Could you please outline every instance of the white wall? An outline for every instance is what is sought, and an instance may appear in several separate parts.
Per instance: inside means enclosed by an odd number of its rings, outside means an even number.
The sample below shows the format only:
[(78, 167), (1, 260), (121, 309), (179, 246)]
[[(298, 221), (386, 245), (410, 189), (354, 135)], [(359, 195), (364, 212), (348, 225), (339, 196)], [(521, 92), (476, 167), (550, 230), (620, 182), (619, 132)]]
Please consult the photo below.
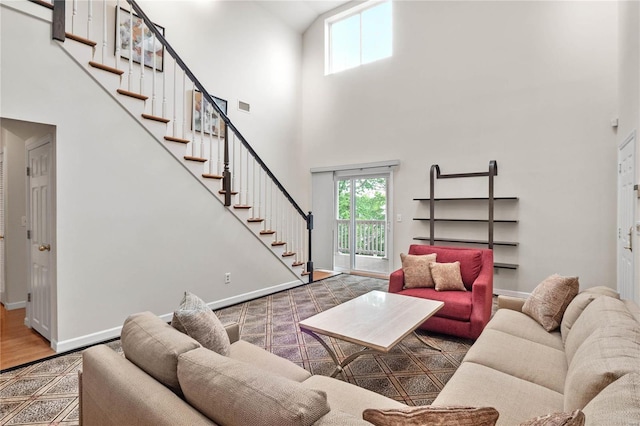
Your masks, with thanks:
[[(640, 3), (631, 1), (620, 1), (619, 6), (619, 48), (620, 52), (619, 59), (619, 123), (617, 143), (621, 145), (635, 130), (636, 134), (636, 173), (640, 178), (640, 153), (637, 133), (640, 128)], [(636, 302), (640, 303), (640, 252), (636, 250), (635, 258), (636, 292)], [(636, 206), (636, 223), (640, 222), (640, 200)], [(635, 242), (639, 241), (636, 231)]]
[[(166, 38), (205, 87), (214, 95), (229, 101), (229, 117), (255, 150), (295, 199), (306, 199), (305, 186), (296, 184), (302, 169), (299, 160), (301, 117), (301, 59), (302, 37), (256, 3), (249, 1), (163, 1), (143, 1), (139, 3), (153, 22), (166, 27)], [(238, 100), (251, 103), (251, 114), (237, 110)]]
[[(54, 332), (54, 345), (59, 349), (69, 349), (117, 335), (118, 328), (130, 313), (146, 310), (162, 315), (172, 312), (185, 290), (190, 290), (209, 302), (228, 302), (241, 295), (254, 294), (268, 288), (297, 282), (295, 276), (207, 191), (74, 63), (50, 37), (50, 24), (33, 19), (8, 7), (3, 3), (0, 7), (2, 69), (0, 106), (3, 117), (56, 125), (57, 159), (57, 245), (53, 249), (57, 259), (57, 328)], [(223, 285), (224, 272), (231, 272), (232, 284)], [(9, 35), (27, 33), (30, 37), (18, 38)]]
[[(612, 2), (459, 2), (439, 1), (420, 2), (394, 1), (394, 52), (391, 58), (333, 75), (324, 76), (324, 24), (319, 18), (303, 36), (303, 160), (306, 168), (398, 159), (402, 162), (394, 177), (394, 211), (405, 218), (395, 225), (394, 253), (406, 252), (414, 236), (428, 234), (428, 225), (410, 219), (429, 210), (412, 198), (428, 196), (429, 165), (439, 163), (443, 173), (486, 171), (490, 160), (497, 160), (496, 196), (520, 196), (517, 207), (509, 208), (504, 218), (514, 215), (521, 222), (513, 229), (498, 228), (496, 239), (517, 239), (521, 244), (516, 250), (496, 249), (496, 260), (520, 263), (518, 271), (500, 271), (495, 280), (495, 288), (516, 292), (530, 292), (542, 279), (553, 273), (580, 276), (581, 286), (606, 285), (615, 287), (616, 166), (616, 135), (608, 123), (616, 116), (617, 54), (617, 4)], [(486, 195), (486, 181), (438, 181), (439, 195)]]

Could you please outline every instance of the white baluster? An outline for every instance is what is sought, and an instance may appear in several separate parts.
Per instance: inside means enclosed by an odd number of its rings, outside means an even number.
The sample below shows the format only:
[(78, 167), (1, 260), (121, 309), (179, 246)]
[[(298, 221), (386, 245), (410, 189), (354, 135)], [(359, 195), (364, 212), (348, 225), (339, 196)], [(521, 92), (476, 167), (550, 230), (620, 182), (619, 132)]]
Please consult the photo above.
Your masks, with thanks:
[[(217, 165), (217, 175), (221, 175), (222, 174), (221, 169), (222, 171), (222, 156), (221, 149), (222, 151), (221, 135), (222, 131), (223, 121), (219, 118), (220, 122), (219, 123), (219, 129), (217, 133), (217, 141), (218, 153), (217, 160), (218, 158)], [(227, 130), (225, 125), (225, 127), (225, 133)]]
[[(154, 33), (151, 33), (149, 43), (150, 41), (151, 46), (150, 48), (153, 55), (152, 66), (152, 115), (156, 117), (156, 85), (157, 63), (157, 56), (155, 53), (156, 38)], [(145, 49), (146, 47), (143, 42), (142, 51), (143, 63), (142, 67), (144, 68), (144, 61), (146, 58)]]
[(132, 88), (133, 74), (133, 12), (131, 7), (129, 13), (129, 29), (128, 27), (129, 33), (129, 69), (128, 90), (130, 92), (134, 89)]
[[(166, 82), (166, 72), (168, 72), (163, 70), (166, 68), (164, 65), (164, 55), (163, 58), (163, 64), (162, 83), (162, 117), (166, 117), (167, 115), (166, 108), (167, 110)], [(160, 42), (160, 49), (163, 49), (163, 46)], [(156, 54), (154, 51), (154, 55)], [(156, 40), (157, 42), (157, 37)]]
[(183, 69), (182, 90), (182, 115), (183, 113), (182, 120), (182, 139), (186, 139), (187, 118), (186, 93), (186, 74)]
[(75, 19), (77, 15), (78, 9), (78, 0), (73, 0), (72, 9), (71, 29), (71, 33), (74, 34), (75, 34)]
[[(140, 25), (142, 25), (141, 32), (140, 31), (141, 37), (140, 50), (140, 94), (144, 95), (145, 91), (145, 34), (145, 30), (144, 32), (145, 24), (140, 19)], [(131, 39), (133, 43), (133, 26), (131, 29), (132, 33), (131, 34)]]
[(177, 61), (174, 60), (173, 75), (173, 121), (172, 125), (173, 129), (172, 135), (177, 138), (177, 98), (178, 100), (177, 91)]
[(204, 152), (203, 154), (204, 144), (205, 132), (207, 124), (208, 108), (208, 104), (203, 93), (200, 94), (201, 104), (201, 112), (200, 110), (201, 125), (200, 137), (199, 156), (200, 158), (204, 158)]
[[(191, 156), (195, 156), (195, 146), (194, 148), (195, 143), (196, 125), (196, 96), (195, 85), (192, 81), (192, 118), (191, 145), (190, 143)], [(200, 111), (200, 122), (202, 127), (202, 111)]]
[[(118, 68), (119, 59), (121, 55), (121, 45), (120, 22), (120, 0), (117, 0), (116, 5), (116, 24), (115, 29), (116, 27), (115, 42), (115, 63), (114, 68)], [(106, 12), (105, 14), (105, 29), (106, 27)], [(105, 1), (106, 6), (106, 0)]]

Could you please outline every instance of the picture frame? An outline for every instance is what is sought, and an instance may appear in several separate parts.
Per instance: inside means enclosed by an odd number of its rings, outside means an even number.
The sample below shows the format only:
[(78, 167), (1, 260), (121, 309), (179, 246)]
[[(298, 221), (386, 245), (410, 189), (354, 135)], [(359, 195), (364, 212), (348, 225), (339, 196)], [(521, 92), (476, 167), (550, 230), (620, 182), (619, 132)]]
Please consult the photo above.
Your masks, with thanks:
[[(211, 104), (206, 103), (205, 110), (203, 113), (203, 97), (202, 93), (196, 89), (194, 93), (193, 90), (190, 97), (193, 103), (192, 108), (192, 130), (196, 132), (202, 132), (216, 136), (225, 137), (226, 127), (225, 122), (220, 118)], [(214, 101), (225, 114), (227, 113), (227, 101), (223, 99), (212, 96)]]
[[(144, 57), (144, 65), (149, 68), (153, 68), (153, 60), (155, 54), (156, 56), (156, 71), (163, 72), (164, 66), (164, 47), (156, 38), (154, 33), (150, 31), (139, 16), (133, 13), (133, 62), (141, 63)], [(130, 11), (121, 7), (116, 9), (116, 13), (120, 16), (116, 15), (116, 25), (120, 25), (116, 30), (116, 40), (118, 31), (120, 35), (120, 57), (129, 60), (131, 35), (130, 26), (131, 26)], [(154, 24), (164, 37), (165, 34), (165, 28), (159, 25)]]

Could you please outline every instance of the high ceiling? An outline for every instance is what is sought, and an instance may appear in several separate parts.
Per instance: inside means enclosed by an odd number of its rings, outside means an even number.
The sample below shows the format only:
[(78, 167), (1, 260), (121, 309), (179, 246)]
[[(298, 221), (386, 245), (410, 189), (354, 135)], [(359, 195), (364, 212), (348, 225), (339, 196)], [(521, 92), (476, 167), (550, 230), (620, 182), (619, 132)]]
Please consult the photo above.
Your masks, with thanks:
[(350, 1), (338, 0), (256, 0), (256, 2), (283, 21), (292, 28), (302, 34), (313, 22), (316, 18), (324, 13), (349, 2)]

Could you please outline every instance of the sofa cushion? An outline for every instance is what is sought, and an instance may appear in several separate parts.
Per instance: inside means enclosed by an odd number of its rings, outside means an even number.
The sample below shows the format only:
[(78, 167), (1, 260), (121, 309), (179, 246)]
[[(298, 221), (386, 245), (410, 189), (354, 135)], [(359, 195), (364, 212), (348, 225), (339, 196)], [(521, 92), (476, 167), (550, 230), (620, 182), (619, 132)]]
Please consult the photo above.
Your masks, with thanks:
[(399, 408), (406, 407), (406, 405), (382, 395), (340, 380), (325, 376), (318, 375), (314, 375), (301, 383), (305, 388), (318, 390), (326, 392), (328, 402), (332, 410), (337, 410), (361, 418), (364, 410), (368, 408)]
[(472, 306), (472, 292), (468, 291), (463, 292), (461, 291), (436, 291), (435, 288), (416, 288), (414, 289), (405, 289), (399, 292), (399, 294), (435, 300), (445, 302), (444, 306), (433, 316), (468, 322), (471, 316)]
[(582, 292), (577, 295), (568, 305), (563, 316), (560, 329), (563, 343), (565, 342), (571, 328), (575, 322), (589, 304), (598, 296), (591, 293)]
[(460, 261), (449, 263), (439, 263), (431, 262), (429, 265), (435, 285), (436, 291), (466, 291), (460, 272)]
[(236, 360), (248, 363), (264, 371), (274, 374), (299, 382), (301, 382), (311, 376), (309, 372), (303, 368), (286, 359), (276, 355), (248, 342), (240, 340), (231, 345), (229, 357)]
[(197, 296), (186, 291), (178, 309), (173, 314), (171, 325), (179, 331), (188, 335), (197, 341), (204, 347), (225, 356), (229, 354), (230, 341), (227, 333), (223, 325), (213, 311), (208, 307), (204, 301)]
[(597, 395), (584, 407), (583, 411), (586, 417), (586, 426), (599, 426), (603, 425), (614, 426), (626, 426), (633, 422), (640, 425), (640, 374), (635, 373), (631, 373), (621, 377), (606, 387)]
[(463, 282), (468, 290), (471, 290), (473, 283), (479, 275), (482, 268), (482, 250), (450, 247), (445, 248), (441, 247), (435, 247), (427, 245), (412, 244), (409, 250), (409, 254), (420, 255), (435, 253), (437, 254), (437, 261), (441, 263), (451, 263), (456, 261), (460, 261), (461, 269), (461, 274)]
[(565, 392), (564, 411), (570, 411), (583, 408), (601, 391), (611, 383), (623, 375), (633, 372), (640, 373), (640, 327), (629, 324), (617, 324), (611, 326), (599, 328), (591, 334), (577, 350), (569, 366), (565, 382)]
[(542, 414), (553, 412), (563, 411), (563, 395), (547, 388), (493, 369), (488, 367), (470, 362), (463, 362), (434, 401), (432, 405), (445, 406), (449, 405), (482, 406), (488, 406), (496, 408), (500, 414), (497, 425), (513, 426)]
[(317, 421), (312, 426), (371, 426), (371, 423), (364, 420), (360, 417), (354, 416), (350, 414), (342, 412), (333, 408), (330, 412), (323, 416)]
[(534, 342), (493, 329), (486, 329), (466, 354), (464, 361), (483, 365), (513, 376), (545, 387), (560, 393), (564, 392), (564, 379), (567, 373), (566, 357), (563, 351), (538, 343)]
[(579, 410), (574, 411), (569, 413), (565, 412), (549, 413), (551, 414), (542, 415), (530, 420), (521, 423), (517, 426), (583, 426), (585, 423), (585, 416), (583, 412)]
[(201, 347), (197, 341), (185, 334), (179, 332), (151, 312), (144, 312), (129, 316), (125, 321), (121, 334), (121, 345), (126, 358), (148, 374), (177, 394), (182, 395), (177, 375), (178, 356), (185, 352)]
[(548, 346), (563, 351), (564, 348), (559, 331), (548, 332), (542, 328), (540, 324), (532, 318), (525, 314), (508, 309), (499, 309), (487, 325), (485, 329), (490, 329), (497, 330), (534, 342)]
[(453, 426), (494, 426), (500, 414), (494, 408), (488, 407), (468, 407), (454, 406), (450, 407), (432, 406), (417, 406), (398, 409), (368, 409), (363, 412), (363, 419), (377, 426), (417, 426), (430, 425)]
[(579, 288), (578, 277), (563, 277), (555, 273), (541, 282), (532, 292), (523, 305), (522, 312), (530, 316), (540, 323), (547, 331), (552, 331), (560, 326), (563, 314), (571, 300), (577, 295)]
[(413, 255), (401, 253), (400, 255), (402, 264), (402, 268), (404, 275), (404, 288), (429, 287), (435, 287), (429, 264), (436, 261), (436, 254), (422, 255)]
[(325, 392), (305, 388), (300, 383), (265, 372), (249, 364), (225, 357), (204, 348), (200, 348), (180, 355), (178, 363), (178, 377), (186, 399), (190, 404), (217, 423), (227, 426), (264, 425), (311, 425), (330, 411)]
[(613, 298), (604, 296), (598, 297), (589, 304), (575, 322), (568, 333), (565, 340), (565, 353), (567, 357), (567, 362), (570, 364), (575, 353), (580, 346), (597, 328), (614, 324), (631, 321), (637, 324), (625, 306), (623, 301)]

